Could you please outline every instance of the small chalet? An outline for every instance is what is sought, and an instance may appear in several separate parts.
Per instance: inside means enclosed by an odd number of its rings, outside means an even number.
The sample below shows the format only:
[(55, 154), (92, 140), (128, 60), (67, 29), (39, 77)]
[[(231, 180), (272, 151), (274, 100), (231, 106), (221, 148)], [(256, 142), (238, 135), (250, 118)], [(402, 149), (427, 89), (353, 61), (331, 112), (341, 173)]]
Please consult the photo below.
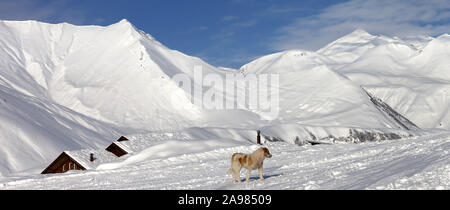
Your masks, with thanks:
[(88, 170), (95, 169), (101, 164), (117, 161), (118, 157), (112, 153), (104, 150), (99, 150), (83, 149), (85, 150), (69, 151), (65, 151), (56, 158), (46, 169), (41, 172), (41, 174), (64, 173), (71, 170)]
[(96, 150), (88, 149), (73, 151), (65, 151), (56, 158), (41, 174), (58, 173), (64, 173), (70, 170), (88, 170), (95, 169), (101, 164), (115, 162), (125, 159), (124, 155), (140, 151), (156, 144), (159, 141), (154, 141), (153, 138), (150, 140), (146, 138), (134, 139), (130, 140), (122, 135), (120, 138), (113, 142), (104, 150)]
[(120, 157), (129, 153), (115, 142), (114, 142), (109, 146), (105, 149), (105, 150), (112, 153), (118, 157)]
[(114, 142), (105, 149), (105, 150), (110, 152), (117, 156), (118, 157), (120, 157), (129, 153), (129, 151), (127, 151), (127, 147), (122, 143), (129, 141), (129, 139), (123, 136), (121, 136), (118, 140)]
[(59, 173), (63, 173), (70, 170), (86, 170), (86, 168), (72, 157), (68, 154), (64, 152), (55, 159), (41, 174)]
[(65, 151), (58, 156), (41, 174), (64, 173), (70, 170), (84, 170), (95, 169), (99, 165), (103, 163), (111, 162), (116, 161), (117, 157), (120, 157), (126, 154), (130, 153), (130, 150), (124, 143), (129, 141), (129, 139), (123, 136), (122, 136), (110, 145), (104, 150), (91, 150)]
[(122, 136), (116, 141), (120, 142), (125, 141), (129, 141), (129, 139), (123, 136)]

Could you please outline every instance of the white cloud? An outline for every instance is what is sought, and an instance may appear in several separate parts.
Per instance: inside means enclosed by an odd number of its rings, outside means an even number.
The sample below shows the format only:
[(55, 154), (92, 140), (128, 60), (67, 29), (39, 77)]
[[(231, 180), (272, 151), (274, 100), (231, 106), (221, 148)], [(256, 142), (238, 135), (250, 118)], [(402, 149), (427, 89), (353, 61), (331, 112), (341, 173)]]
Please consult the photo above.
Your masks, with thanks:
[(258, 21), (257, 19), (250, 19), (250, 20), (238, 22), (234, 24), (233, 25), (233, 26), (247, 28), (245, 27), (250, 27), (255, 25), (259, 22)]
[(5, 20), (36, 20), (48, 22), (68, 22), (74, 24), (82, 24), (85, 20), (85, 16), (84, 12), (78, 9), (70, 8), (68, 7), (69, 1), (67, 0), (58, 0), (47, 2), (46, 0), (45, 2), (36, 0), (32, 1), (28, 0), (8, 0), (4, 1), (0, 1), (0, 19)]
[(33, 1), (18, 0), (16, 1), (0, 1), (0, 18), (3, 19), (17, 20), (30, 19), (41, 19), (49, 16), (55, 11), (50, 7), (37, 7), (37, 2)]
[(257, 19), (241, 20), (240, 21), (240, 17), (231, 15), (229, 15), (221, 18), (221, 21), (225, 23), (230, 22), (229, 26), (234, 27), (248, 27), (253, 26), (258, 22)]
[(230, 15), (222, 17), (222, 21), (225, 22), (227, 22), (239, 19), (239, 17), (237, 16)]
[(270, 48), (276, 50), (284, 50), (298, 48), (315, 50), (334, 40), (359, 28), (375, 34), (383, 34), (392, 36), (425, 35), (429, 35), (434, 36), (450, 32), (450, 3), (446, 0), (433, 0), (425, 1), (403, 0), (350, 0), (350, 1), (333, 5), (324, 9), (317, 15), (297, 19), (292, 23), (286, 26), (281, 27), (277, 32), (277, 36), (272, 39)]

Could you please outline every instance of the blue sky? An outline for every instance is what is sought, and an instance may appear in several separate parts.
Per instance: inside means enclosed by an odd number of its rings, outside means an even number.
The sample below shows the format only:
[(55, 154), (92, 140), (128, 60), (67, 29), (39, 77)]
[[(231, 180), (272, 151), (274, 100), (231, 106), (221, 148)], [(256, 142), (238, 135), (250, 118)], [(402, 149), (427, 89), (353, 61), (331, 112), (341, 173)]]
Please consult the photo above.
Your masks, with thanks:
[(308, 0), (151, 0), (116, 1), (96, 0), (0, 0), (0, 19), (17, 20), (26, 20), (30, 19), (54, 23), (67, 22), (78, 25), (109, 25), (126, 18), (138, 28), (150, 34), (163, 44), (187, 54), (199, 57), (214, 65), (237, 68), (260, 56), (284, 50), (295, 49), (315, 50), (334, 40), (359, 28), (374, 34), (396, 35), (396, 36), (425, 35), (435, 36), (445, 33), (450, 33), (450, 5), (447, 0), (426, 0), (422, 1), (408, 0), (338, 0), (334, 1)]

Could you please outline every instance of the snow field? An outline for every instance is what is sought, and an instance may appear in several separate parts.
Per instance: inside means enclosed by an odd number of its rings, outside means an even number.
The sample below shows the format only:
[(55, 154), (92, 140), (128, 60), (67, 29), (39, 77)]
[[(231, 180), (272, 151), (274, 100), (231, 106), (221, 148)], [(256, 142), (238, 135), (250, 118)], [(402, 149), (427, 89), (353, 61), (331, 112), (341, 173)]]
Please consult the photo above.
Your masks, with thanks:
[[(177, 189), (223, 189), (227, 190), (238, 189), (306, 189), (310, 190), (321, 189), (450, 189), (450, 161), (448, 157), (450, 149), (450, 133), (445, 133), (437, 134), (400, 140), (353, 144), (323, 145), (298, 147), (288, 143), (280, 142), (274, 142), (267, 145), (274, 157), (264, 161), (264, 181), (260, 181), (257, 172), (253, 170), (250, 183), (232, 184), (230, 175), (226, 173), (230, 165), (231, 155), (236, 152), (250, 153), (260, 146), (251, 144), (233, 145), (216, 148), (206, 148), (202, 151), (193, 151), (186, 154), (170, 154), (172, 142), (162, 143), (149, 148), (149, 151), (160, 149), (160, 154), (165, 150), (169, 153), (164, 157), (150, 156), (143, 158), (142, 154), (138, 153), (128, 158), (137, 157), (140, 161), (122, 165), (114, 169), (79, 171), (70, 172), (65, 174), (45, 175), (31, 175), (24, 178), (14, 177), (7, 178), (0, 181), (0, 189)], [(244, 180), (246, 170), (242, 169), (240, 178)]]

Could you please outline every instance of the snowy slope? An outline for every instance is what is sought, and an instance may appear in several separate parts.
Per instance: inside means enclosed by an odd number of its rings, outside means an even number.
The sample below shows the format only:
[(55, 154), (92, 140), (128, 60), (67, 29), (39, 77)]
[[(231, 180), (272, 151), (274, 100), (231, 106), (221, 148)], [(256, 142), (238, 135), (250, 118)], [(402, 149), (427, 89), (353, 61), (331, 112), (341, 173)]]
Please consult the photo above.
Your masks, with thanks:
[[(334, 55), (335, 64), (330, 64), (332, 69), (344, 75), (356, 83), (363, 86), (368, 91), (388, 104), (394, 109), (422, 128), (440, 128), (449, 129), (450, 116), (448, 112), (450, 101), (448, 90), (450, 90), (449, 68), (450, 64), (450, 48), (449, 35), (445, 34), (437, 38), (424, 37), (412, 38), (404, 40), (372, 35), (359, 30), (342, 38), (319, 50), (318, 52), (325, 55)], [(351, 56), (345, 56), (350, 51)]]
[(341, 64), (351, 63), (354, 62), (363, 55), (370, 50), (376, 47), (381, 46), (393, 44), (396, 45), (396, 44), (405, 45), (409, 48), (413, 48), (418, 50), (422, 49), (424, 44), (425, 44), (433, 38), (429, 37), (410, 37), (407, 42), (397, 37), (393, 37), (393, 38), (381, 35), (375, 36), (361, 29), (357, 29), (351, 33), (340, 38), (330, 43), (321, 49), (317, 50), (317, 53), (324, 55), (336, 62), (336, 63)]
[[(59, 104), (97, 119), (122, 126), (152, 129), (161, 128), (181, 128), (194, 119), (199, 118), (199, 110), (191, 104), (184, 92), (169, 80), (169, 76), (179, 73), (190, 73), (194, 65), (203, 65), (206, 72), (209, 66), (198, 59), (189, 57), (166, 48), (149, 36), (138, 31), (127, 21), (122, 21), (107, 27), (91, 26), (75, 26), (68, 24), (49, 24), (32, 21), (2, 21), (0, 25), (2, 29), (0, 58), (2, 66), (7, 67), (1, 74), (0, 78), (3, 84), (17, 89), (27, 94), (39, 97), (46, 97)], [(170, 106), (172, 97), (177, 98), (179, 110), (175, 111)], [(162, 91), (153, 91), (158, 88)]]
[[(282, 111), (287, 112), (285, 116), (301, 118), (296, 122), (303, 122), (304, 114), (308, 120), (325, 119), (321, 116), (308, 116), (307, 112), (311, 111), (320, 115), (319, 107), (333, 114), (323, 116), (336, 116), (339, 125), (349, 125), (338, 120), (351, 121), (351, 117), (360, 116), (362, 120), (352, 120), (362, 127), (396, 127), (380, 121), (381, 117), (362, 117), (371, 113), (360, 106), (358, 108), (349, 110), (348, 115), (344, 112), (332, 111), (338, 107), (343, 108), (348, 105), (367, 104), (365, 99), (357, 100), (365, 91), (376, 97), (407, 119), (421, 128), (438, 128), (449, 129), (450, 115), (449, 111), (450, 100), (448, 91), (450, 90), (449, 70), (450, 62), (450, 48), (449, 35), (445, 34), (436, 38), (424, 36), (402, 38), (379, 35), (373, 35), (359, 29), (337, 40), (314, 52), (310, 52), (299, 50), (282, 52), (262, 57), (241, 67), (241, 71), (249, 73), (280, 73), (280, 90)], [(329, 69), (327, 74), (312, 71), (312, 68)], [(302, 110), (293, 108), (306, 103), (309, 107)], [(317, 123), (323, 125), (329, 124), (335, 119)], [(307, 74), (307, 70), (314, 72), (316, 79)], [(317, 98), (318, 103), (311, 102), (311, 98)], [(340, 79), (338, 83), (335, 78), (342, 78), (342, 76), (350, 80)], [(364, 91), (359, 91), (354, 87), (361, 87)], [(364, 123), (365, 119), (371, 122)], [(346, 87), (341, 86), (346, 82)], [(353, 86), (353, 90), (347, 87)], [(334, 107), (328, 107), (332, 103)], [(344, 101), (349, 102), (346, 106)]]
[(108, 144), (110, 139), (118, 136), (119, 129), (115, 128), (110, 125), (85, 116), (59, 105), (34, 97), (28, 96), (0, 85), (0, 167), (0, 176), (32, 169), (42, 170), (43, 163), (49, 162), (54, 159), (56, 155), (67, 149), (95, 148), (104, 146)]
[(330, 69), (326, 64), (334, 62), (327, 57), (314, 52), (296, 50), (278, 53), (262, 57), (242, 67), (243, 74), (279, 74), (280, 115), (272, 125), (264, 127), (263, 133), (286, 140), (293, 141), (298, 138), (303, 139), (308, 138), (312, 135), (318, 138), (325, 138), (330, 136), (339, 137), (349, 137), (352, 129), (380, 129), (377, 133), (389, 133), (396, 129), (401, 130), (405, 128), (395, 120), (389, 117), (373, 103), (364, 91), (350, 80)]
[[(31, 175), (23, 177), (10, 177), (0, 181), (0, 189), (98, 189), (102, 190), (111, 189), (153, 189), (159, 190), (170, 189), (174, 190), (183, 189), (211, 189), (230, 190), (275, 189), (279, 190), (290, 189), (427, 189), (450, 189), (450, 161), (448, 157), (450, 149), (450, 134), (444, 133), (431, 135), (395, 141), (387, 141), (358, 144), (344, 144), (294, 147), (290, 144), (281, 142), (271, 143), (267, 145), (273, 157), (264, 161), (264, 181), (259, 181), (258, 171), (252, 171), (250, 183), (232, 184), (231, 175), (225, 173), (231, 165), (229, 159), (234, 152), (250, 153), (259, 147), (247, 144), (229, 145), (220, 145), (220, 141), (209, 140), (210, 145), (196, 151), (191, 150), (198, 142), (181, 144), (175, 149), (171, 148), (173, 141), (161, 142), (145, 151), (130, 156), (125, 160), (116, 164), (122, 164), (122, 167), (113, 169), (101, 168), (85, 171), (74, 171), (64, 174), (42, 175)], [(245, 178), (245, 170), (241, 170), (241, 179)], [(131, 159), (140, 160), (134, 163)]]

